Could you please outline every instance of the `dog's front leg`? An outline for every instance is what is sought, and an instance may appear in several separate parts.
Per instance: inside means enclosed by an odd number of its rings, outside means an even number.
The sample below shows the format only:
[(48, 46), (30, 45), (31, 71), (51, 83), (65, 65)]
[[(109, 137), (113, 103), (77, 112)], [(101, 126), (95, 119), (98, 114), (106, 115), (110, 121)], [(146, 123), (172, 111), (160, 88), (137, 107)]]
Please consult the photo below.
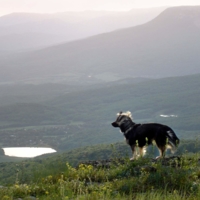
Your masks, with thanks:
[(144, 147), (140, 147), (139, 150), (139, 156), (142, 157), (144, 156), (145, 152), (145, 148)]
[(132, 160), (133, 160), (137, 158), (137, 149), (135, 145), (133, 145), (131, 146), (132, 152), (132, 156), (133, 154), (132, 158), (129, 159)]

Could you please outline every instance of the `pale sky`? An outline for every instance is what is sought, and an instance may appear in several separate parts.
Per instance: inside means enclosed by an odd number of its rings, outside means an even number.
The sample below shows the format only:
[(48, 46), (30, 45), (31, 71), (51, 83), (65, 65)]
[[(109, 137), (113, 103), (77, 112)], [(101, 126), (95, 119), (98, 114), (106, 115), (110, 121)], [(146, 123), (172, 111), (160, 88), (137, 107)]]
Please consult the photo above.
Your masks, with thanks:
[(168, 6), (191, 5), (200, 5), (200, 0), (0, 0), (0, 16), (14, 12), (20, 12), (43, 13), (50, 13), (70, 11), (74, 11), (95, 10), (103, 10), (118, 11), (122, 11), (129, 10), (135, 8), (144, 8), (151, 7)]

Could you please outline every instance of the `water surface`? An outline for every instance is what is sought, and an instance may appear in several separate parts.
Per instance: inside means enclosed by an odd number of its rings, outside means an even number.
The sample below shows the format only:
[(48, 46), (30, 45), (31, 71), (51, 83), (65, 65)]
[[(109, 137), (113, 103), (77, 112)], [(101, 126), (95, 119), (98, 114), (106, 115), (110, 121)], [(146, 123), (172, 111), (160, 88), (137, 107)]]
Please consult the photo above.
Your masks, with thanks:
[(29, 158), (34, 157), (45, 154), (49, 153), (53, 153), (57, 151), (51, 148), (39, 147), (5, 147), (7, 148), (3, 148), (4, 152), (6, 153), (4, 154), (8, 156), (21, 157), (25, 157)]

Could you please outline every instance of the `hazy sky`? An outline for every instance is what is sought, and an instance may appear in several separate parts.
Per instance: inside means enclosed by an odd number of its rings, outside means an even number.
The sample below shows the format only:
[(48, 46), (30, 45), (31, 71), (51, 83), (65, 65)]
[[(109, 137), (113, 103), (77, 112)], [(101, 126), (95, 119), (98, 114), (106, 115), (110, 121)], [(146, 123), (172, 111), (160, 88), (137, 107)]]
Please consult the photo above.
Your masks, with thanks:
[(167, 6), (190, 5), (200, 5), (200, 0), (0, 0), (0, 15), (2, 15), (14, 12), (23, 12), (46, 13), (61, 12), (68, 11), (72, 11), (93, 10), (111, 10), (120, 11), (129, 10), (133, 8), (150, 7)]

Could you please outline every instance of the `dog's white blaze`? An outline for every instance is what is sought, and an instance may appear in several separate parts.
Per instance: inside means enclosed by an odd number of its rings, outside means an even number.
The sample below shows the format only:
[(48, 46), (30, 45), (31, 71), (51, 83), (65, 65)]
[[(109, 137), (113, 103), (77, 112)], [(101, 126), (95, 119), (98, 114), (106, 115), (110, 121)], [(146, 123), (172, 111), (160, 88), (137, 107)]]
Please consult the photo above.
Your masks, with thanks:
[(167, 132), (170, 137), (173, 137), (173, 133), (171, 131), (167, 131)]
[(126, 143), (129, 144), (129, 140), (125, 138)]
[[(174, 143), (169, 140), (167, 146), (166, 145), (167, 149), (170, 149), (171, 151), (171, 153), (175, 153), (177, 148), (175, 144), (174, 146)], [(168, 135), (171, 137), (173, 137), (174, 136), (172, 132), (171, 131), (167, 131)]]
[(175, 154), (173, 153), (175, 153), (177, 149), (175, 145), (174, 147), (174, 144), (170, 142), (169, 143), (166, 147), (168, 148), (166, 149), (170, 149), (171, 153)]

